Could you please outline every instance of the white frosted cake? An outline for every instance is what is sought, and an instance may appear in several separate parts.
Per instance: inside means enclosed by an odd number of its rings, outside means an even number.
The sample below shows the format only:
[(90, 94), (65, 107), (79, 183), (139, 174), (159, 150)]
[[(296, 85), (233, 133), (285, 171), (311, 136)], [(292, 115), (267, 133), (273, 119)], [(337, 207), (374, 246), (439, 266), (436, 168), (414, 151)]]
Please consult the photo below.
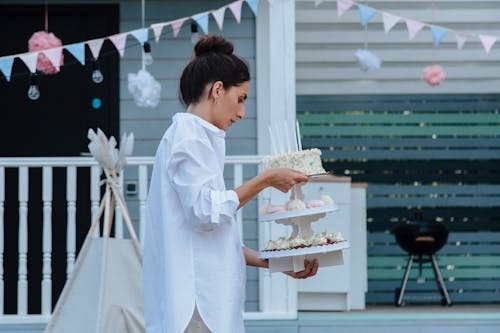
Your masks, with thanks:
[(289, 168), (297, 170), (309, 175), (317, 174), (321, 174), (326, 172), (322, 166), (321, 157), (321, 151), (316, 148), (306, 150), (302, 150), (285, 154), (270, 156), (265, 157), (263, 161), (265, 168)]
[(263, 251), (275, 251), (295, 249), (303, 248), (307, 247), (328, 245), (345, 241), (341, 233), (337, 232), (330, 233), (326, 231), (322, 232), (324, 233), (318, 234), (313, 235), (315, 236), (302, 238), (303, 237), (292, 237), (288, 238), (282, 237), (274, 241), (270, 239)]

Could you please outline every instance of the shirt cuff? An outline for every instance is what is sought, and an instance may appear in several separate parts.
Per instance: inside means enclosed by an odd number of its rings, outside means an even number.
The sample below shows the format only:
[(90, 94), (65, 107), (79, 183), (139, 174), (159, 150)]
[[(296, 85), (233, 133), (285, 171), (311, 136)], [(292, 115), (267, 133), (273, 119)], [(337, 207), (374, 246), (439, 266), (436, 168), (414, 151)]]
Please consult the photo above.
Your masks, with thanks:
[(211, 223), (215, 223), (230, 222), (234, 219), (234, 216), (239, 205), (239, 199), (235, 191), (231, 190), (227, 191), (218, 191), (210, 190), (211, 207)]

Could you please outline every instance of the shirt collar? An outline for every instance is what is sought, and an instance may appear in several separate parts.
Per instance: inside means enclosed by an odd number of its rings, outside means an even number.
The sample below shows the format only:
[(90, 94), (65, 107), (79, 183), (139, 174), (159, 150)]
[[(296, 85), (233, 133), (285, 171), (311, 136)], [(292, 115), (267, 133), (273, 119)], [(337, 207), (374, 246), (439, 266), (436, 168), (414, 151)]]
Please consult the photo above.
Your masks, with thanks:
[(226, 132), (220, 129), (211, 123), (200, 117), (194, 114), (187, 112), (179, 112), (174, 115), (173, 119), (174, 121), (179, 118), (186, 118), (193, 119), (199, 123), (202, 126), (207, 129), (216, 136), (225, 137), (226, 133)]

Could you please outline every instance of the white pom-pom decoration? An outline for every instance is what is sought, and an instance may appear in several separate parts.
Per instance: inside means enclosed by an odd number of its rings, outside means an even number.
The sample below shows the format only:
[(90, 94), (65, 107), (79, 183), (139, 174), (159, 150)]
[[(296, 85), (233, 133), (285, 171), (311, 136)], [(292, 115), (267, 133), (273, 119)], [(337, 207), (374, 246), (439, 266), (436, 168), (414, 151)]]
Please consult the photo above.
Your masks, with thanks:
[(148, 107), (153, 108), (157, 106), (160, 102), (161, 90), (161, 86), (159, 82), (145, 69), (140, 69), (137, 74), (131, 73), (128, 74), (128, 87), (129, 91), (133, 97), (135, 102), (138, 107)]
[(380, 69), (382, 62), (380, 58), (375, 54), (372, 52), (365, 49), (358, 49), (355, 53), (356, 60), (357, 60), (360, 66), (361, 70), (365, 71), (375, 70)]

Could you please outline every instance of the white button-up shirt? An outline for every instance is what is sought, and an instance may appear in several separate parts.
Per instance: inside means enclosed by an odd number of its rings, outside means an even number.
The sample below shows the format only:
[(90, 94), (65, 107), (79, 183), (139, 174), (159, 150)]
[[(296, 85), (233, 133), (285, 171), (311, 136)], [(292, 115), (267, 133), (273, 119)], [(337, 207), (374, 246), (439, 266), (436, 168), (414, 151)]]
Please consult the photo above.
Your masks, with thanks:
[(234, 220), (234, 215), (240, 202), (234, 190), (226, 190), (223, 177), (225, 154), (225, 132), (199, 117), (189, 113), (179, 113), (174, 116), (172, 124), (163, 137), (157, 151), (148, 194), (143, 265), (144, 307), (147, 333), (182, 333), (191, 319), (195, 304), (204, 322), (213, 333), (244, 333), (242, 314), (244, 306), (245, 286), (245, 262), (238, 230)]

